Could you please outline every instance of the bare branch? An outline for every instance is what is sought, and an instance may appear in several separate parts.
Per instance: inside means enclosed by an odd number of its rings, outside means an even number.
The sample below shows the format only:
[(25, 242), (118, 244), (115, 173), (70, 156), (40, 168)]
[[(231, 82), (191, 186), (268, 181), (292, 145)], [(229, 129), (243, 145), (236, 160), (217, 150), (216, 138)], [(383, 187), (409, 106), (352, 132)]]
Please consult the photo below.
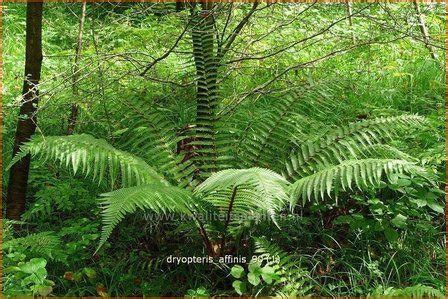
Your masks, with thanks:
[(190, 22), (188, 22), (181, 34), (178, 37), (175, 42), (170, 49), (161, 56), (157, 58), (149, 64), (146, 67), (139, 75), (142, 76), (144, 76), (155, 64), (168, 57), (171, 53), (177, 46), (180, 41), (186, 32), (189, 26)]
[(244, 57), (236, 59), (229, 61), (229, 63), (233, 63), (241, 61), (250, 60), (260, 60), (275, 56), (296, 46), (307, 41), (324, 34), (330, 30), (332, 28), (339, 23), (348, 19), (355, 15), (360, 13), (364, 10), (370, 6), (371, 5), (368, 5), (361, 9), (356, 12), (346, 16), (332, 23), (320, 31), (316, 33), (297, 41), (296, 41), (289, 45), (285, 47), (271, 53), (263, 56), (253, 57)]
[(257, 8), (259, 4), (258, 2), (254, 2), (252, 7), (248, 14), (246, 15), (234, 29), (231, 34), (227, 37), (223, 43), (225, 44), (224, 48), (218, 53), (218, 57), (223, 57), (228, 51), (238, 35), (244, 27), (248, 22), (251, 16), (257, 11), (264, 9), (268, 7), (273, 4), (266, 4), (266, 6), (260, 9), (257, 9)]
[(338, 55), (340, 55), (359, 47), (374, 44), (380, 44), (394, 42), (401, 39), (405, 38), (407, 36), (401, 36), (385, 42), (375, 42), (369, 41), (352, 45), (348, 47), (341, 49), (335, 50), (322, 56), (309, 61), (304, 62), (293, 65), (285, 69), (271, 79), (247, 92), (244, 94), (237, 97), (238, 99), (235, 103), (227, 105), (227, 110), (224, 109), (217, 113), (218, 118), (219, 118), (235, 110), (237, 106), (243, 102), (247, 97), (256, 93), (260, 93), (267, 87), (275, 82), (280, 78), (291, 71), (297, 70), (322, 61)]

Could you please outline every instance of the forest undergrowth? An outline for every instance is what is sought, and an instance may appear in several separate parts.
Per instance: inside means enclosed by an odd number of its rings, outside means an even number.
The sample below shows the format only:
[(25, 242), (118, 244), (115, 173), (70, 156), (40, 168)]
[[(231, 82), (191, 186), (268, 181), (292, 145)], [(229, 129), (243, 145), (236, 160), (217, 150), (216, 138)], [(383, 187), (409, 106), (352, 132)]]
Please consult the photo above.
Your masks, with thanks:
[[(445, 296), (445, 27), (444, 4), (382, 3), (297, 4), (235, 3), (87, 3), (44, 3), (42, 21), (42, 68), (36, 96), (26, 115), (18, 115), (25, 104), (22, 92), (27, 28), (26, 3), (5, 3), (3, 13), (3, 197), (8, 206), (3, 208), (3, 293), (7, 296), (31, 295), (54, 296), (185, 296), (193, 297), (246, 295), (259, 296)], [(31, 121), (32, 133), (14, 150), (21, 119)], [(23, 197), (7, 189), (26, 170)], [(30, 169), (17, 167), (30, 157)]]

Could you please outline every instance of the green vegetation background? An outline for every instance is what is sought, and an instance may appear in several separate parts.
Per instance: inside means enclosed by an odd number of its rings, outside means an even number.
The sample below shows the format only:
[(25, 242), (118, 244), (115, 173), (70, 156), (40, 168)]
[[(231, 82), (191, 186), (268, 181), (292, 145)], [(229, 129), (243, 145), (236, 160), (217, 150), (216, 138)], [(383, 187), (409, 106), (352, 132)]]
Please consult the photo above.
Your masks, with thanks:
[[(121, 295), (234, 295), (241, 293), (256, 295), (270, 294), (325, 295), (425, 294), (442, 295), (445, 291), (445, 240), (443, 183), (445, 179), (444, 106), (445, 91), (444, 50), (436, 49), (439, 59), (433, 60), (423, 42), (409, 37), (400, 38), (403, 30), (414, 36), (420, 35), (419, 29), (408, 24), (413, 12), (411, 4), (387, 4), (396, 20), (395, 24), (378, 4), (370, 6), (365, 13), (393, 27), (383, 27), (367, 17), (356, 17), (351, 28), (343, 21), (320, 37), (293, 47), (289, 50), (265, 59), (248, 60), (225, 67), (220, 84), (220, 108), (224, 109), (291, 65), (315, 59), (350, 43), (353, 34), (359, 42), (372, 38), (375, 42), (290, 72), (278, 79), (263, 92), (248, 95), (226, 124), (238, 131), (254, 120), (275, 127), (269, 119), (285, 118), (296, 127), (287, 140), (312, 140), (327, 133), (330, 128), (380, 117), (415, 114), (425, 117), (427, 123), (423, 128), (402, 130), (388, 143), (414, 158), (416, 163), (433, 173), (433, 185), (426, 185), (411, 175), (402, 174), (378, 189), (370, 188), (341, 196), (338, 206), (332, 199), (312, 201), (295, 213), (278, 219), (280, 230), (269, 222), (245, 223), (238, 236), (243, 245), (237, 253), (250, 257), (255, 252), (280, 256), (283, 260), (274, 265), (184, 265), (169, 265), (165, 260), (168, 255), (203, 256), (204, 250), (194, 227), (181, 221), (153, 221), (141, 212), (125, 218), (102, 248), (95, 253), (101, 236), (102, 218), (101, 206), (97, 204), (98, 194), (110, 191), (110, 185), (103, 185), (51, 163), (33, 160), (28, 193), (30, 203), (17, 231), (9, 221), (4, 224), (4, 295), (51, 293), (58, 296)], [(44, 54), (37, 136), (65, 135), (71, 103), (76, 102), (81, 110), (76, 132), (103, 138), (118, 148), (143, 157), (146, 150), (144, 136), (136, 144), (125, 138), (132, 124), (157, 111), (174, 132), (180, 132), (194, 122), (196, 112), (194, 74), (189, 33), (180, 42), (175, 52), (161, 62), (144, 77), (138, 75), (145, 65), (166, 52), (182, 32), (189, 11), (176, 12), (173, 4), (88, 4), (81, 63), (80, 98), (73, 99), (71, 80), (80, 6), (75, 4), (45, 4), (43, 34)], [(270, 29), (287, 22), (306, 6), (279, 4), (260, 12), (238, 37), (232, 49), (229, 60), (255, 52), (265, 55), (310, 34), (347, 13), (343, 5), (317, 5), (296, 21), (270, 33)], [(25, 4), (5, 4), (3, 13), (4, 121), (4, 165), (9, 165), (22, 83), (25, 43)], [(443, 44), (445, 25), (443, 4), (424, 9), (427, 25), (435, 41)], [(248, 4), (235, 4), (235, 16), (229, 26), (234, 26), (252, 7)], [(254, 160), (243, 145), (237, 152), (241, 157), (241, 169)], [(296, 103), (280, 115), (275, 114), (286, 98)], [(251, 44), (247, 42), (264, 34), (268, 35), (262, 42)], [(258, 162), (262, 168), (272, 164), (269, 157)], [(6, 187), (8, 174), (5, 170), (3, 178)], [(269, 154), (285, 155), (271, 150)]]

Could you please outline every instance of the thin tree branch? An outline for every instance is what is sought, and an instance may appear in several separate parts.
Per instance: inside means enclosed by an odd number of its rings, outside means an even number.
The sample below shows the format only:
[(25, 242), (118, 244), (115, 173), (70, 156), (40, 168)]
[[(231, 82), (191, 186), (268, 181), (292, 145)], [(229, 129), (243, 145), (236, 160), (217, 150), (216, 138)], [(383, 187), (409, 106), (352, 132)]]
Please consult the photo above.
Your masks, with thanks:
[(76, 44), (74, 65), (73, 69), (72, 92), (75, 99), (71, 106), (71, 110), (69, 118), (69, 121), (67, 129), (67, 135), (73, 134), (74, 130), (78, 117), (79, 108), (76, 102), (79, 96), (79, 90), (77, 82), (79, 75), (79, 61), (81, 57), (83, 41), (83, 31), (86, 13), (86, 1), (83, 1), (81, 9), (81, 14), (78, 29), (77, 44)]
[(423, 15), (420, 9), (419, 3), (415, 0), (413, 2), (419, 24), (418, 25), (420, 29), (424, 43), (429, 52), (431, 57), (435, 60), (438, 58), (436, 53), (433, 47), (430, 43), (429, 33), (427, 28), (425, 22)]
[[(248, 14), (246, 15), (234, 29), (231, 34), (227, 37), (223, 43), (224, 44), (224, 48), (219, 52), (217, 56), (219, 57), (223, 57), (228, 51), (238, 35), (244, 27), (248, 22), (250, 18), (256, 11), (260, 10), (262, 9), (257, 9), (257, 8), (259, 4), (258, 2), (254, 2), (252, 7)], [(262, 8), (263, 9), (270, 6), (268, 3), (266, 6)]]
[(181, 34), (178, 37), (175, 42), (168, 51), (167, 51), (161, 56), (157, 58), (149, 64), (146, 67), (139, 75), (142, 76), (144, 76), (155, 64), (168, 57), (171, 53), (177, 46), (180, 41), (187, 31), (189, 27), (190, 22), (188, 22)]
[[(379, 19), (370, 15), (368, 15), (362, 14), (361, 16), (370, 20), (378, 24), (379, 25), (384, 29), (388, 29), (393, 30), (398, 33), (401, 34), (406, 35), (406, 37), (409, 37), (417, 41), (421, 42), (426, 43), (421, 37), (416, 36), (413, 34), (409, 32), (401, 30), (399, 28), (404, 26), (396, 25), (397, 26), (392, 26), (388, 24), (386, 24)], [(442, 50), (446, 50), (445, 46), (436, 44), (431, 42), (428, 39), (427, 44), (435, 48)], [(389, 13), (387, 9), (383, 7), (383, 11), (384, 9), (388, 14), (392, 16), (393, 15)], [(409, 31), (409, 27), (408, 30)]]
[[(224, 109), (218, 112), (217, 115), (218, 119), (224, 115), (229, 113), (235, 110), (237, 106), (243, 102), (247, 97), (255, 93), (260, 92), (267, 87), (289, 72), (295, 70), (300, 69), (305, 67), (338, 55), (343, 54), (353, 49), (363, 46), (374, 44), (380, 44), (393, 42), (402, 39), (407, 36), (401, 36), (385, 42), (374, 42), (370, 41), (356, 44), (346, 48), (342, 49), (335, 50), (322, 56), (315, 59), (290, 66), (285, 69), (271, 79), (264, 83), (247, 92), (243, 95), (239, 96), (237, 101), (233, 105), (233, 107), (231, 107), (226, 110)], [(231, 102), (227, 107), (231, 106), (232, 104)]]
[(329, 30), (339, 23), (348, 19), (355, 15), (360, 13), (364, 10), (370, 6), (371, 5), (368, 5), (363, 8), (354, 13), (353, 13), (342, 18), (332, 23), (320, 31), (316, 33), (297, 41), (296, 41), (289, 45), (283, 48), (269, 54), (263, 56), (253, 57), (244, 57), (236, 59), (229, 61), (229, 64), (241, 61), (250, 60), (260, 60), (268, 58), (277, 55), (294, 47), (298, 45), (328, 32)]

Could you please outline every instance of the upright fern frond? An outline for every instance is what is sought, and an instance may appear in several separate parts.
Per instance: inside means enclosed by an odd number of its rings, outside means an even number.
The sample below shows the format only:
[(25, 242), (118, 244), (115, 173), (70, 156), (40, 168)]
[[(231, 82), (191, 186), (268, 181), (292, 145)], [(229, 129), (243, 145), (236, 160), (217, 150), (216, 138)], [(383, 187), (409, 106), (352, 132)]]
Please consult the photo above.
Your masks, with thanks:
[(237, 155), (244, 166), (256, 166), (266, 167), (270, 166), (268, 162), (277, 156), (272, 153), (285, 153), (284, 149), (288, 147), (291, 141), (291, 137), (301, 133), (302, 126), (297, 126), (297, 121), (303, 121), (298, 114), (291, 111), (291, 106), (301, 99), (286, 97), (283, 99), (279, 99), (274, 103), (271, 111), (265, 111), (260, 114), (258, 119), (254, 117), (244, 130), (244, 140), (240, 149), (238, 149)]
[(11, 165), (22, 159), (24, 157), (29, 154), (35, 158), (58, 163), (62, 166), (72, 169), (75, 175), (79, 171), (87, 176), (90, 175), (100, 183), (106, 178), (113, 187), (118, 178), (121, 182), (121, 186), (131, 186), (143, 184), (147, 184), (153, 182), (166, 183), (165, 179), (160, 175), (151, 167), (141, 159), (123, 151), (118, 150), (102, 139), (98, 139), (86, 134), (80, 135), (37, 137), (34, 138), (22, 146), (19, 153), (12, 160)]
[(367, 147), (377, 143), (381, 143), (383, 139), (389, 137), (394, 133), (404, 129), (409, 129), (409, 127), (422, 125), (425, 119), (416, 115), (401, 115), (403, 116), (386, 117), (382, 117), (370, 120), (354, 123), (334, 129), (326, 135), (315, 141), (305, 143), (293, 151), (286, 163), (286, 171), (284, 174), (288, 179), (295, 180), (307, 175), (311, 174), (321, 168), (340, 163), (345, 160), (363, 157), (367, 151)]
[(212, 175), (194, 190), (195, 195), (202, 198), (206, 201), (210, 202), (219, 209), (224, 212), (228, 209), (232, 191), (236, 187), (236, 195), (234, 200), (233, 209), (233, 214), (244, 215), (267, 213), (275, 223), (275, 215), (279, 210), (283, 208), (288, 199), (286, 191), (288, 183), (282, 176), (270, 170), (261, 168), (252, 168), (248, 169), (231, 169), (218, 172)]
[[(294, 256), (288, 253), (283, 251), (281, 248), (276, 245), (271, 243), (263, 238), (255, 238), (255, 245), (256, 249), (255, 253), (257, 253), (264, 257), (269, 261), (270, 265), (277, 265), (282, 268), (288, 272), (290, 272), (286, 270), (293, 268), (296, 264), (294, 261)], [(276, 259), (278, 261), (273, 261)]]
[(283, 94), (269, 96), (257, 101), (250, 110), (253, 114), (248, 119), (246, 110), (241, 116), (237, 114), (235, 116), (237, 122), (239, 121), (237, 128), (242, 128), (236, 133), (237, 139), (235, 143), (235, 155), (239, 163), (246, 167), (257, 166), (270, 168), (276, 171), (281, 171), (283, 162), (296, 142), (300, 143), (307, 136), (309, 128), (323, 126), (319, 122), (317, 118), (308, 117), (306, 112), (316, 114), (316, 110), (325, 110), (334, 105), (333, 100), (330, 96), (331, 91), (327, 91), (325, 99), (322, 93), (326, 88), (321, 87), (316, 90), (301, 88), (300, 95), (296, 94), (293, 96)]
[(218, 88), (217, 83), (218, 61), (215, 48), (215, 31), (213, 10), (202, 9), (198, 11), (193, 10), (191, 17), (192, 29), (193, 53), (197, 77), (197, 99), (196, 126), (190, 144), (196, 148), (193, 160), (199, 169), (199, 176), (206, 178), (211, 173), (216, 171), (217, 158), (216, 145), (216, 131), (215, 127), (216, 119), (216, 109), (218, 102)]
[(176, 187), (163, 185), (159, 183), (151, 183), (153, 184), (124, 188), (100, 195), (104, 198), (100, 199), (102, 207), (103, 227), (99, 247), (103, 245), (109, 237), (115, 227), (127, 214), (131, 214), (137, 211), (137, 209), (144, 210), (149, 210), (161, 214), (172, 213), (190, 214), (194, 203), (191, 193), (187, 190)]
[(396, 173), (409, 173), (421, 175), (425, 175), (425, 170), (411, 162), (402, 160), (384, 159), (365, 159), (361, 160), (349, 160), (335, 166), (328, 167), (309, 176), (302, 178), (291, 185), (291, 206), (292, 208), (301, 197), (304, 205), (307, 200), (309, 201), (313, 198), (317, 200), (325, 198), (325, 196), (331, 196), (332, 192), (338, 193), (341, 190), (352, 189), (353, 185), (361, 190), (371, 186), (378, 186), (382, 179), (384, 173), (389, 180), (391, 174)]
[[(176, 153), (178, 149), (179, 138), (173, 130), (173, 123), (164, 118), (160, 113), (153, 113), (147, 112), (143, 116), (136, 118), (134, 114), (126, 120), (127, 128), (120, 134), (119, 147), (127, 151), (134, 153), (146, 161), (156, 169), (168, 179), (183, 187), (195, 186), (194, 175), (196, 168), (191, 160), (184, 160), (183, 155)], [(146, 111), (142, 107), (141, 111)]]

